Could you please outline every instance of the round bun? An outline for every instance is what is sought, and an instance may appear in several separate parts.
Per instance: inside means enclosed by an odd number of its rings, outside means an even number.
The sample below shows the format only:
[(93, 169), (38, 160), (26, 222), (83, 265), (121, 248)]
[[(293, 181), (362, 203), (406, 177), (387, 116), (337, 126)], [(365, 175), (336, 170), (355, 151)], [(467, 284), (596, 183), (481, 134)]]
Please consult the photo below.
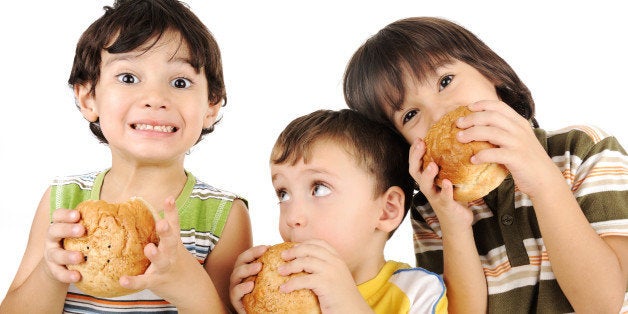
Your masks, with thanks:
[(451, 181), (454, 187), (453, 198), (461, 202), (469, 202), (481, 198), (500, 185), (509, 173), (503, 165), (494, 163), (472, 164), (469, 159), (482, 149), (497, 147), (491, 143), (483, 141), (475, 141), (467, 143), (461, 143), (456, 138), (456, 134), (462, 129), (456, 128), (456, 120), (461, 117), (472, 113), (466, 106), (461, 106), (448, 113), (429, 129), (425, 138), (426, 150), (423, 159), (423, 170), (432, 161), (438, 165), (439, 172), (436, 178), (436, 185), (441, 186), (443, 178)]
[(271, 246), (260, 258), (255, 261), (262, 263), (262, 270), (255, 276), (249, 277), (244, 281), (254, 281), (255, 283), (253, 291), (246, 295), (242, 299), (246, 313), (252, 314), (271, 313), (321, 313), (317, 296), (310, 290), (307, 289), (297, 290), (290, 293), (284, 293), (279, 291), (279, 287), (291, 277), (303, 275), (303, 273), (292, 274), (288, 276), (282, 276), (277, 273), (277, 267), (286, 262), (280, 257), (281, 252), (292, 247), (297, 243), (291, 242), (285, 242)]
[(118, 204), (111, 204), (101, 200), (87, 200), (78, 204), (76, 208), (81, 214), (80, 222), (85, 228), (85, 235), (79, 238), (67, 238), (63, 240), (63, 245), (66, 250), (83, 252), (84, 262), (74, 265), (67, 265), (67, 269), (80, 271), (81, 279), (75, 284), (78, 289), (87, 294), (98, 297), (116, 297), (132, 293), (136, 291), (123, 288), (119, 283), (119, 278), (124, 275), (130, 276), (143, 274), (151, 262), (144, 256), (143, 249), (149, 243), (158, 244), (159, 240), (155, 228), (155, 220), (156, 214), (152, 209), (149, 204), (140, 198), (133, 198), (126, 202)]

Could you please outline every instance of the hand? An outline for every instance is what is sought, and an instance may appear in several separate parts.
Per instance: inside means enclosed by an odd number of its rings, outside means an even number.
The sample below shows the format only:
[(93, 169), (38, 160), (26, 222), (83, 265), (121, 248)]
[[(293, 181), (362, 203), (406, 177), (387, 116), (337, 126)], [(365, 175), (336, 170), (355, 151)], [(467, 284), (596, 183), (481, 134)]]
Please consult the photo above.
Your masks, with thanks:
[(164, 209), (164, 218), (156, 222), (156, 230), (160, 239), (158, 247), (152, 243), (147, 244), (144, 249), (144, 253), (151, 263), (144, 274), (135, 276), (122, 276), (119, 284), (128, 289), (139, 290), (148, 289), (170, 302), (178, 306), (174, 300), (184, 300), (186, 292), (179, 283), (186, 282), (199, 281), (208, 276), (200, 264), (193, 255), (188, 252), (181, 240), (178, 212), (175, 206), (174, 197), (166, 198)]
[(472, 104), (468, 107), (473, 113), (459, 120), (456, 125), (464, 130), (458, 135), (458, 140), (462, 142), (479, 141), (488, 141), (499, 147), (487, 149), (481, 151), (471, 158), (471, 162), (475, 164), (490, 162), (500, 163), (507, 167), (520, 191), (532, 196), (536, 191), (543, 192), (544, 188), (539, 179), (546, 178), (551, 174), (560, 175), (560, 173), (536, 137), (529, 122), (506, 104), (500, 101), (480, 101)]
[(280, 291), (287, 293), (301, 289), (311, 289), (317, 296), (323, 313), (349, 313), (372, 312), (370, 308), (357, 289), (356, 284), (348, 267), (333, 248), (326, 242), (322, 240), (310, 240), (301, 243), (294, 247), (282, 252), (282, 258), (288, 262), (278, 268), (279, 274), (286, 276), (293, 273), (307, 272), (307, 275), (292, 277), (280, 287)]
[(244, 282), (244, 280), (250, 276), (258, 274), (261, 270), (262, 264), (254, 261), (261, 256), (268, 248), (268, 246), (262, 246), (253, 247), (245, 251), (239, 255), (235, 263), (233, 271), (230, 278), (230, 299), (233, 306), (238, 313), (245, 313), (244, 307), (242, 301), (243, 296), (251, 292), (254, 287), (254, 281), (248, 281)]
[(426, 150), (425, 142), (418, 137), (411, 145), (409, 156), (409, 172), (419, 186), (420, 190), (427, 199), (437, 216), (443, 232), (453, 232), (471, 227), (473, 220), (473, 214), (467, 207), (457, 202), (453, 198), (453, 186), (450, 180), (444, 179), (440, 188), (434, 183), (439, 170), (435, 162), (430, 162), (424, 171), (421, 171), (422, 161), (423, 156)]
[(81, 252), (65, 250), (62, 246), (61, 241), (65, 238), (81, 237), (85, 232), (84, 225), (77, 223), (80, 219), (80, 214), (77, 210), (61, 209), (53, 211), (52, 218), (52, 223), (48, 228), (45, 244), (44, 253), (45, 268), (48, 275), (52, 278), (64, 283), (71, 283), (79, 281), (81, 277), (80, 273), (75, 270), (68, 270), (66, 265), (72, 265), (82, 263), (84, 258)]

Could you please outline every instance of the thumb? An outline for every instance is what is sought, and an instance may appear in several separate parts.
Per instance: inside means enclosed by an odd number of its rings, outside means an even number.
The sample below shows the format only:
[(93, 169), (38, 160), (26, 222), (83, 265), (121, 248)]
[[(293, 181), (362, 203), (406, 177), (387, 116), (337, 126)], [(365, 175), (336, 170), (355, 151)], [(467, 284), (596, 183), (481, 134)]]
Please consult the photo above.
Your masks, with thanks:
[(124, 275), (125, 276), (121, 276), (119, 280), (119, 284), (124, 288), (131, 290), (142, 290), (146, 289), (147, 285), (147, 279), (145, 275), (132, 276), (128, 276)]

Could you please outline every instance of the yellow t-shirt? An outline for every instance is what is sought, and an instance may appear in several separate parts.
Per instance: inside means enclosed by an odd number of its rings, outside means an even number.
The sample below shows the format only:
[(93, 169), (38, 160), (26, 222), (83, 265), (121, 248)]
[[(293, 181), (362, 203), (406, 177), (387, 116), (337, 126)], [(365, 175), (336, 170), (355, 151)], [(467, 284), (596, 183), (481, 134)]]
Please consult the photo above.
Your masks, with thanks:
[(388, 261), (382, 268), (376, 277), (358, 286), (359, 291), (371, 308), (377, 313), (383, 313), (387, 314), (396, 313), (447, 313), (447, 306), (446, 289), (442, 278), (438, 275), (421, 268), (411, 268), (408, 264), (392, 261)]

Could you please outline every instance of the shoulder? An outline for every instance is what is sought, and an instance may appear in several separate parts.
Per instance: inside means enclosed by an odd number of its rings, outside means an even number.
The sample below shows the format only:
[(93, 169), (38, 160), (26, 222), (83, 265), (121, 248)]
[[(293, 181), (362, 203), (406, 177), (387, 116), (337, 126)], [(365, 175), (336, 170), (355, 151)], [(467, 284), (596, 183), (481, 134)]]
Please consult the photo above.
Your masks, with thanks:
[(539, 137), (543, 136), (547, 142), (547, 148), (549, 156), (563, 156), (565, 155), (576, 156), (582, 159), (586, 159), (592, 156), (599, 156), (599, 154), (608, 155), (626, 155), (626, 152), (617, 139), (598, 127), (590, 125), (574, 125), (552, 131), (545, 131), (540, 129), (534, 130)]
[(417, 311), (423, 312), (427, 310), (433, 312), (441, 308), (446, 307), (447, 302), (446, 291), (446, 287), (441, 276), (435, 273), (419, 267), (398, 268), (389, 281), (400, 289), (405, 294), (409, 301), (412, 312)]
[(58, 186), (71, 184), (75, 184), (81, 187), (87, 188), (92, 186), (96, 178), (101, 171), (93, 171), (95, 172), (90, 172), (82, 174), (69, 175), (63, 176), (58, 176), (53, 179), (52, 184), (54, 186)]
[(606, 138), (610, 137), (610, 135), (600, 128), (596, 126), (590, 125), (573, 125), (551, 131), (546, 131), (547, 136), (548, 138), (564, 136), (569, 136), (577, 138), (585, 138), (590, 140), (594, 143), (597, 143)]
[(407, 264), (394, 261), (388, 261), (383, 271), (386, 272), (386, 268), (394, 269), (389, 279), (389, 282), (393, 283), (403, 291), (410, 295), (424, 293), (427, 291), (433, 291), (438, 293), (444, 293), (445, 289), (444, 281), (440, 275), (420, 267), (411, 267)]
[(238, 199), (242, 200), (246, 205), (246, 200), (241, 196), (237, 194), (214, 186), (209, 184), (202, 180), (197, 177), (189, 197), (193, 197), (191, 198), (207, 199), (211, 198), (220, 199), (232, 202)]
[(444, 288), (444, 282), (441, 276), (435, 273), (420, 267), (409, 267), (405, 268), (401, 268), (396, 270), (391, 277), (391, 281), (398, 285), (409, 286), (424, 285), (428, 286), (432, 286), (436, 288)]

